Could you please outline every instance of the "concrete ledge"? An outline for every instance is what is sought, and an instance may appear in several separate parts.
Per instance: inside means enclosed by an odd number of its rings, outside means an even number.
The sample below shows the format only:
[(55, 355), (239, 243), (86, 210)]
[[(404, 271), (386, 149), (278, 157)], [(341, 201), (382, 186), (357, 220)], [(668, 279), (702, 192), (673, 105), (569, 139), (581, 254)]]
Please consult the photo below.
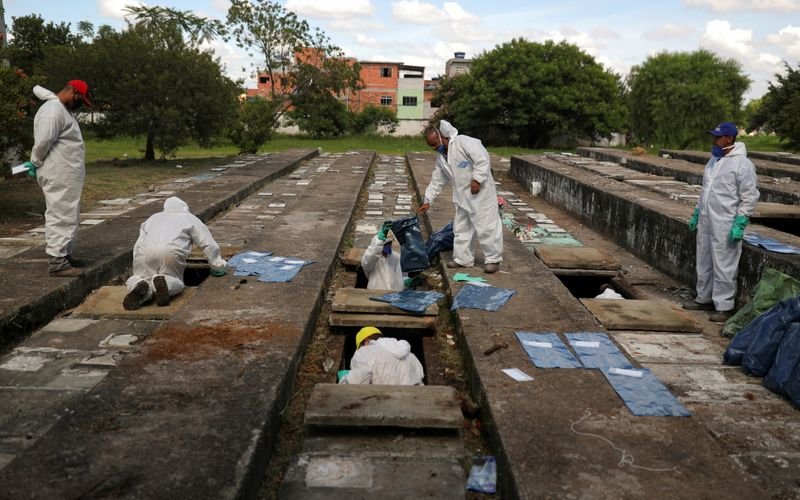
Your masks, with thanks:
[[(50, 278), (47, 274), (47, 259), (42, 247), (33, 248), (0, 263), (0, 337), (0, 348), (16, 342), (36, 328), (45, 324), (63, 310), (77, 306), (91, 291), (105, 284), (114, 277), (125, 272), (131, 265), (132, 249), (139, 232), (139, 225), (149, 216), (163, 208), (154, 202), (107, 221), (101, 225), (80, 231), (75, 256), (90, 260), (91, 264), (80, 278)], [(292, 170), (301, 162), (318, 154), (318, 150), (292, 150), (270, 155), (250, 166), (237, 168), (235, 172), (227, 172), (218, 177), (176, 192), (201, 220), (207, 221), (259, 189), (263, 184)]]
[[(650, 156), (638, 156), (622, 150), (599, 148), (581, 147), (577, 149), (578, 154), (598, 160), (624, 164), (625, 167), (647, 173), (663, 176), (673, 177), (674, 179), (692, 184), (701, 185), (702, 181), (705, 161), (703, 165), (678, 159), (667, 159)], [(800, 204), (800, 181), (792, 181), (785, 183), (777, 183), (773, 177), (758, 174), (758, 188), (760, 192), (760, 201), (790, 204)]]
[[(610, 179), (540, 156), (514, 156), (512, 160), (511, 177), (527, 186), (533, 181), (541, 182), (543, 186), (540, 196), (549, 202), (562, 207), (591, 227), (602, 232), (643, 260), (665, 273), (685, 283), (694, 284), (696, 280), (694, 264), (696, 257), (696, 238), (686, 225), (691, 211), (685, 204), (662, 197), (648, 190)], [(769, 266), (800, 279), (800, 256), (785, 255), (768, 252), (744, 243), (739, 275), (739, 303), (747, 302), (748, 295), (760, 278), (764, 267)], [(753, 223), (749, 228), (761, 235), (800, 247), (800, 238)]]
[[(778, 178), (788, 177), (794, 180), (800, 180), (800, 156), (798, 155), (771, 153), (751, 151), (748, 150), (747, 155), (755, 165), (757, 173)], [(677, 150), (663, 149), (659, 151), (659, 156), (666, 154), (673, 158), (700, 164), (705, 165), (710, 158), (710, 153), (706, 152), (686, 150)]]

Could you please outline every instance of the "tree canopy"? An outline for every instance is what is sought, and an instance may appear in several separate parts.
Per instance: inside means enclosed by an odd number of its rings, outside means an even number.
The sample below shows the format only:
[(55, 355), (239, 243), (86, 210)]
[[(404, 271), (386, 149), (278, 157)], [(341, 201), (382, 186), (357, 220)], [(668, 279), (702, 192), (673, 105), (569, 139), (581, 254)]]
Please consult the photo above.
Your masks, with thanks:
[(734, 121), (740, 120), (743, 96), (750, 84), (749, 78), (743, 74), (740, 64), (732, 59), (725, 60), (706, 50), (692, 52), (669, 53), (665, 52), (649, 57), (640, 65), (633, 67), (627, 80), (630, 126), (635, 142), (684, 149), (708, 144), (706, 131), (722, 121)]
[(17, 17), (12, 17), (11, 39), (0, 58), (9, 60), (16, 69), (22, 69), (27, 75), (35, 74), (36, 66), (43, 61), (46, 48), (54, 46), (69, 46), (79, 39), (71, 33), (69, 23), (62, 22), (58, 24), (51, 22), (45, 23), (43, 18), (37, 14)]
[(754, 110), (748, 125), (748, 130), (765, 128), (776, 133), (788, 147), (794, 150), (800, 150), (800, 67), (795, 69), (785, 62), (786, 74), (775, 74), (776, 82), (770, 82), (767, 93), (762, 98), (759, 106)]
[(435, 98), (444, 106), (441, 115), (453, 119), (459, 128), (490, 143), (514, 144), (530, 147), (545, 147), (556, 137), (563, 136), (593, 140), (603, 137), (608, 137), (622, 126), (624, 112), (620, 96), (620, 82), (618, 77), (576, 46), (563, 42), (548, 41), (541, 43), (515, 39), (479, 56), (473, 62), (469, 74), (443, 80)]

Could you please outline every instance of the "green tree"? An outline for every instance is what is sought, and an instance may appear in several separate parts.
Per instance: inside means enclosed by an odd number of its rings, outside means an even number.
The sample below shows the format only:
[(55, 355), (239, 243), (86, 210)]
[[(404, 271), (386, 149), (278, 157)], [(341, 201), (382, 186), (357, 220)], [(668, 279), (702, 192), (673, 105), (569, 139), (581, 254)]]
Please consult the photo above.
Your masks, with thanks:
[(248, 153), (255, 154), (261, 145), (267, 142), (272, 136), (274, 127), (273, 118), (276, 104), (272, 101), (261, 97), (257, 97), (243, 102), (239, 108), (238, 117), (232, 125), (229, 131), (229, 137), (242, 153)]
[[(170, 44), (177, 42), (179, 46), (185, 44), (196, 49), (202, 42), (212, 41), (226, 33), (225, 25), (219, 21), (198, 16), (191, 11), (182, 11), (172, 8), (157, 6), (151, 7), (143, 5), (135, 6), (128, 5), (124, 10), (135, 19), (135, 23), (155, 33), (165, 33), (164, 43)], [(176, 30), (184, 34), (188, 38), (177, 40), (170, 35)]]
[(22, 155), (31, 149), (33, 142), (33, 120), (36, 101), (30, 89), (41, 82), (39, 77), (29, 77), (20, 69), (14, 69), (0, 65), (0, 128), (3, 132), (0, 136), (0, 163), (7, 156)]
[(793, 69), (788, 63), (784, 63), (786, 70), (785, 75), (775, 74), (776, 82), (770, 82), (768, 90), (762, 99), (762, 104), (751, 120), (748, 129), (755, 129), (763, 127), (775, 132), (788, 147), (793, 150), (800, 150), (800, 67)]
[(73, 44), (78, 38), (70, 32), (70, 24), (62, 22), (58, 24), (51, 22), (45, 23), (42, 17), (36, 14), (12, 18), (12, 27), (11, 32), (13, 39), (9, 42), (0, 59), (8, 59), (12, 67), (19, 68), (29, 75), (35, 74), (39, 64), (43, 61), (46, 47), (56, 46), (67, 46)]
[(295, 108), (289, 113), (289, 122), (298, 126), (299, 129), (315, 138), (343, 135), (349, 129), (349, 115), (346, 105), (329, 92), (307, 92), (294, 97)]
[(390, 108), (381, 106), (367, 105), (362, 111), (353, 113), (350, 119), (350, 129), (352, 133), (359, 134), (363, 134), (377, 131), (381, 127), (385, 127), (390, 134), (395, 132), (399, 123), (396, 113)]
[[(95, 68), (95, 105), (103, 110), (104, 118), (98, 133), (101, 137), (124, 135), (146, 137), (145, 159), (155, 159), (155, 150), (159, 150), (162, 157), (171, 155), (182, 145), (193, 139), (203, 146), (209, 146), (215, 137), (227, 129), (236, 112), (236, 100), (240, 90), (236, 84), (224, 76), (220, 61), (210, 53), (187, 45), (179, 28), (152, 27), (144, 24), (131, 24), (122, 32), (101, 28), (93, 43), (83, 50), (85, 65)], [(53, 54), (53, 66), (66, 58)]]
[(743, 74), (740, 64), (732, 59), (725, 60), (706, 50), (692, 52), (669, 53), (664, 52), (651, 57), (632, 69), (627, 81), (630, 124), (635, 141), (682, 149), (707, 145), (708, 141), (707, 130), (722, 121), (736, 121), (740, 118), (743, 96), (750, 84), (749, 78)]
[[(312, 29), (306, 21), (299, 18), (277, 2), (266, 0), (232, 0), (227, 17), (229, 33), (238, 45), (252, 55), (257, 54), (263, 59), (261, 68), (270, 83), (270, 102), (274, 103), (273, 126), (277, 126), (284, 114), (293, 107), (298, 108), (302, 106), (306, 108), (302, 114), (295, 114), (294, 123), (301, 123), (326, 134), (331, 134), (341, 126), (341, 113), (334, 101), (348, 89), (358, 89), (360, 84), (359, 65), (345, 58), (340, 48), (332, 44), (327, 36), (320, 29)], [(325, 115), (319, 118), (319, 127), (310, 125), (311, 115), (318, 112)], [(315, 109), (310, 107), (312, 102), (322, 107)]]
[(763, 105), (763, 97), (761, 98), (753, 99), (746, 104), (743, 110), (743, 114), (742, 123), (746, 124), (746, 128), (748, 132), (760, 132), (769, 130), (765, 123), (761, 121)]
[(608, 137), (622, 125), (623, 112), (619, 91), (619, 78), (576, 46), (563, 42), (548, 41), (541, 43), (515, 39), (475, 58), (468, 75), (452, 79), (452, 86), (446, 83), (437, 96), (447, 108), (447, 113), (463, 131), (479, 137), (489, 143), (517, 144), (529, 147), (544, 147), (557, 137), (563, 136), (593, 140), (603, 137)]

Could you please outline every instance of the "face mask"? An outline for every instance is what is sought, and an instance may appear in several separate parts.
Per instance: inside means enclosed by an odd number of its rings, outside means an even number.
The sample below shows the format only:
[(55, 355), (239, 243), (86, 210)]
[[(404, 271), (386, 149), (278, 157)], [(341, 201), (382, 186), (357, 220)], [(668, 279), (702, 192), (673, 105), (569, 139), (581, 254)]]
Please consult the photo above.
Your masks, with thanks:
[(727, 150), (731, 149), (735, 146), (731, 145), (724, 148), (716, 145), (713, 145), (711, 151), (712, 156), (716, 158), (720, 158), (724, 156), (724, 151)]
[(447, 149), (445, 145), (444, 144), (440, 144), (436, 149), (436, 151), (444, 156), (446, 156)]
[(73, 98), (71, 109), (72, 110), (76, 110), (80, 108), (83, 104), (83, 99), (81, 98)]

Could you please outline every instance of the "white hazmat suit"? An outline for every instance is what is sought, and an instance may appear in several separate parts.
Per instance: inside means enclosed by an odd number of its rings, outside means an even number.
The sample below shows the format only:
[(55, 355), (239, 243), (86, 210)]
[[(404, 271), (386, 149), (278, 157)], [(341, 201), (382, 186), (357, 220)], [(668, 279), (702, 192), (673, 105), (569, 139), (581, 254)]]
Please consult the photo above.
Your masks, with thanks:
[(37, 181), (43, 191), (46, 203), (45, 222), (46, 254), (52, 258), (63, 258), (71, 255), (75, 243), (79, 221), (81, 195), (85, 173), (85, 149), (79, 125), (72, 113), (62, 104), (56, 94), (40, 86), (35, 86), (33, 92), (38, 98), (45, 101), (36, 113), (34, 120), (34, 144), (31, 155), (31, 161), (37, 168)]
[[(449, 123), (443, 120), (440, 123), (440, 134), (450, 140), (447, 146), (447, 156), (438, 155), (430, 183), (426, 189), (423, 202), (431, 205), (447, 183), (452, 181), (453, 202), (456, 208), (453, 226), (454, 233), (453, 252), (453, 260), (461, 266), (470, 267), (474, 265), (474, 255), (476, 240), (480, 243), (487, 264), (502, 262), (503, 240), (503, 228), (497, 205), (497, 197), (494, 180), (491, 171), (489, 154), (478, 139), (462, 135)], [(480, 185), (480, 191), (476, 195), (471, 194), (470, 183), (475, 179)]]
[(362, 346), (356, 351), (351, 360), (350, 372), (339, 381), (343, 384), (409, 385), (422, 385), (424, 374), (422, 366), (416, 356), (411, 352), (410, 345), (407, 341), (381, 337)]
[(699, 215), (697, 227), (696, 254), (697, 291), (696, 302), (705, 304), (713, 301), (716, 311), (729, 311), (733, 309), (736, 290), (736, 281), (742, 246), (742, 241), (731, 242), (728, 236), (737, 214), (751, 217), (759, 197), (755, 167), (747, 157), (745, 144), (737, 142), (728, 154), (720, 158), (712, 157), (705, 167), (701, 192), (698, 203)]
[(383, 257), (382, 253), (385, 242), (381, 240), (376, 236), (373, 236), (371, 243), (364, 253), (361, 260), (361, 265), (368, 279), (368, 284), (367, 289), (394, 290), (402, 290), (404, 287), (404, 277), (401, 268), (401, 257), (400, 250), (393, 248), (391, 255)]
[(140, 281), (146, 281), (149, 285), (150, 291), (145, 300), (149, 300), (155, 292), (153, 278), (160, 275), (165, 277), (170, 297), (174, 296), (184, 291), (183, 275), (186, 265), (186, 259), (190, 254), (193, 244), (200, 247), (212, 267), (224, 267), (226, 262), (221, 256), (219, 247), (205, 224), (189, 212), (189, 206), (178, 197), (171, 197), (164, 201), (164, 210), (148, 218), (140, 227), (140, 234), (133, 251), (133, 274), (125, 283), (130, 293)]

